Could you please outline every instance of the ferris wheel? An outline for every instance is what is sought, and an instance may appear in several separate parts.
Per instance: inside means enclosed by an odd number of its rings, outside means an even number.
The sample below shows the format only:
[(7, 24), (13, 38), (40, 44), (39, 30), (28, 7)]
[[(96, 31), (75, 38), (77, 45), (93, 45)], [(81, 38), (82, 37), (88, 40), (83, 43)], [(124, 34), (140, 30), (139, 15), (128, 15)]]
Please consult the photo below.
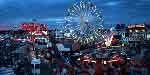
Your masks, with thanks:
[(95, 5), (92, 3), (86, 0), (81, 0), (81, 1), (74, 4), (73, 5), (72, 7), (68, 9), (66, 14), (65, 21), (66, 21), (65, 23), (64, 30), (67, 32), (71, 33), (72, 38), (74, 38), (74, 40), (80, 42), (82, 44), (87, 44), (91, 42), (100, 40), (102, 39), (103, 31), (102, 33), (103, 27), (103, 23), (102, 16), (100, 10), (97, 9), (96, 5)]

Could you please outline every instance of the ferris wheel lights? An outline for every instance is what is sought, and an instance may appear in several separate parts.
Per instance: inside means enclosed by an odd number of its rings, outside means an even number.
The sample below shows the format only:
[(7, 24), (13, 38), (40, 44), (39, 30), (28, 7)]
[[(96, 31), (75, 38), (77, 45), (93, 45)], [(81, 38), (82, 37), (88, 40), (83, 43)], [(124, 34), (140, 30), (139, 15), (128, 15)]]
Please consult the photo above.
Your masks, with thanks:
[(82, 2), (80, 2), (80, 6), (82, 9)]
[(70, 9), (66, 10), (69, 12), (70, 12)]
[(98, 33), (97, 28), (98, 28), (102, 27), (103, 29), (102, 23), (102, 19), (99, 12), (96, 8), (96, 5), (95, 5), (90, 2), (85, 1), (81, 1), (78, 3), (74, 4), (72, 8), (68, 9), (68, 13), (65, 20), (67, 21), (66, 24), (65, 28), (66, 30), (68, 26), (69, 28), (67, 29), (72, 30), (74, 31), (72, 32), (70, 32), (72, 37), (78, 41), (78, 42), (86, 44), (95, 40), (96, 39), (97, 39), (101, 38), (102, 32), (99, 31)]
[(96, 4), (94, 7), (96, 8)]

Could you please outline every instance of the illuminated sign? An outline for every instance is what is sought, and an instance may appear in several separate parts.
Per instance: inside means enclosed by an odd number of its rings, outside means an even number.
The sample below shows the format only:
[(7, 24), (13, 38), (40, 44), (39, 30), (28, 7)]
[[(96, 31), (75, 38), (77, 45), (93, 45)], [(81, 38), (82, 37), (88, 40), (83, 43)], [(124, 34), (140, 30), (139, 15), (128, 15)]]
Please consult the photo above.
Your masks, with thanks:
[(136, 25), (136, 27), (145, 27), (145, 25), (143, 24), (141, 25)]
[(20, 27), (21, 29), (29, 31), (35, 31), (40, 30), (44, 31), (48, 29), (47, 26), (48, 25), (36, 23), (23, 23)]
[(132, 25), (128, 26), (128, 28), (134, 28), (135, 26), (136, 25)]
[(40, 64), (41, 63), (40, 59), (38, 59), (34, 58), (31, 62), (31, 64)]
[(132, 28), (139, 27), (143, 27), (144, 29), (145, 25), (143, 24), (138, 24), (136, 25), (129, 25), (128, 28)]
[(30, 34), (34, 35), (48, 35), (48, 32), (46, 31), (35, 31)]

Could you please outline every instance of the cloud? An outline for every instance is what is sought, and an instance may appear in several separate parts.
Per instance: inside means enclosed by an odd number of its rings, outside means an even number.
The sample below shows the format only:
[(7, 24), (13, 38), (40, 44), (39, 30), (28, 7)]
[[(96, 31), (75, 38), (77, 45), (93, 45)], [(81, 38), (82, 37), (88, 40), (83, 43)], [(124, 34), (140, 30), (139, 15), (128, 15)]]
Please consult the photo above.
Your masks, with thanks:
[(117, 6), (125, 2), (123, 1), (111, 1), (113, 2), (108, 2), (103, 5), (110, 6)]
[[(0, 24), (15, 24), (20, 23), (26, 21), (31, 21), (31, 19), (36, 18), (37, 20), (38, 21), (51, 24), (58, 23), (62, 23), (63, 19), (63, 18), (65, 15), (65, 11), (70, 7), (76, 2), (78, 2), (81, 0), (0, 0)], [(124, 23), (137, 22), (144, 22), (148, 20), (149, 19), (148, 16), (150, 16), (150, 10), (149, 12), (150, 5), (149, 0), (91, 0), (96, 6), (97, 4), (97, 8), (102, 10), (102, 15), (104, 19), (105, 23), (120, 23), (120, 22)], [(133, 18), (133, 17), (137, 19), (136, 20), (134, 19)]]

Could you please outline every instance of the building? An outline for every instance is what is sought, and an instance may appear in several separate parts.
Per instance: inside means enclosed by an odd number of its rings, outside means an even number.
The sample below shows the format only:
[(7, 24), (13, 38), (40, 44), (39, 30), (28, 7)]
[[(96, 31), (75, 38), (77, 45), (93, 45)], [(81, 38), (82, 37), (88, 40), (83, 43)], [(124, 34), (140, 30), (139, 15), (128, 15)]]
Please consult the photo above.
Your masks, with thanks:
[(146, 40), (146, 31), (145, 24), (136, 24), (134, 25), (129, 25), (128, 28), (129, 37), (129, 41), (139, 41)]
[(115, 27), (114, 31), (112, 32), (114, 32), (112, 40), (111, 44), (112, 42), (112, 46), (121, 46), (122, 44), (121, 43), (122, 35), (125, 31), (126, 33), (126, 28), (127, 30), (126, 25), (127, 24), (117, 24)]
[(147, 40), (147, 34), (145, 26), (145, 24), (136, 24), (132, 25), (129, 25), (127, 29), (127, 31), (121, 33), (122, 35), (122, 41), (125, 42), (139, 42), (140, 41)]
[(122, 35), (122, 40), (121, 38), (122, 43), (128, 51), (135, 51), (134, 55), (135, 54), (140, 53), (143, 47), (144, 48), (149, 48), (150, 42), (149, 44), (150, 36), (150, 32), (148, 31), (147, 30), (146, 25), (144, 24), (133, 24), (135, 25), (130, 25), (128, 26), (127, 31), (121, 33)]
[(48, 26), (46, 24), (34, 23), (22, 23), (19, 27), (20, 30), (24, 30), (24, 31), (28, 32), (29, 36), (28, 34), (28, 38), (30, 41), (34, 41), (35, 38), (44, 37), (48, 38)]

